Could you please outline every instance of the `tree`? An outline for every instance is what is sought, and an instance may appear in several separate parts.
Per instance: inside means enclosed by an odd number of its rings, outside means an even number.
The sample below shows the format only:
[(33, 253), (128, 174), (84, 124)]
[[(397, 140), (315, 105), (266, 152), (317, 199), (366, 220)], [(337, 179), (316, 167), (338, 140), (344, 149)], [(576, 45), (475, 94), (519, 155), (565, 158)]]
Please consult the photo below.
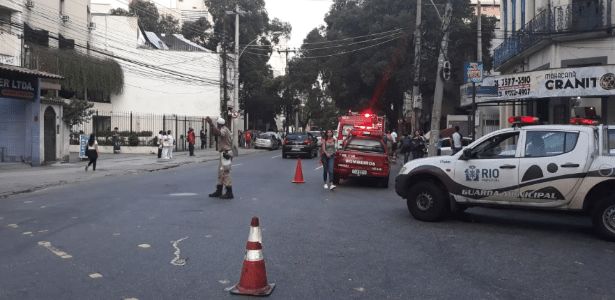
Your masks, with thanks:
[[(305, 74), (293, 79), (298, 90), (305, 89), (301, 82), (312, 84), (317, 77), (321, 79), (326, 92), (334, 101), (337, 107), (343, 111), (350, 109), (356, 110), (371, 109), (376, 113), (386, 113), (392, 123), (396, 124), (398, 113), (402, 106), (404, 92), (411, 90), (414, 79), (414, 57), (413, 36), (416, 12), (416, 2), (412, 0), (365, 0), (361, 1), (335, 0), (325, 18), (326, 26), (313, 30), (304, 42), (299, 59), (307, 62), (300, 68)], [(453, 99), (458, 99), (461, 70), (465, 61), (475, 60), (476, 46), (476, 28), (473, 10), (468, 1), (457, 1), (453, 3), (453, 17), (451, 21), (451, 29), (448, 59), (453, 67), (453, 79), (447, 86), (444, 105), (450, 107), (458, 105)], [(431, 99), (434, 93), (437, 61), (442, 34), (441, 22), (433, 5), (424, 5), (421, 30), (423, 35), (422, 44), (420, 87), (424, 99)], [(493, 20), (483, 19), (483, 61), (491, 64), (492, 58), (488, 50), (493, 36)], [(436, 6), (441, 10), (446, 0), (434, 0)], [(424, 109), (429, 109), (429, 100)]]
[(159, 21), (160, 17), (156, 5), (152, 2), (145, 0), (132, 0), (129, 5), (129, 12), (134, 15), (138, 16), (138, 24), (143, 30), (148, 31), (156, 32), (159, 27)]
[[(182, 26), (181, 30), (181, 34), (186, 38), (202, 46), (207, 47), (207, 42), (211, 36), (211, 32), (212, 26), (209, 22), (206, 17), (202, 17), (194, 21), (185, 21)], [(207, 48), (211, 50), (215, 50), (215, 48)]]
[(158, 21), (157, 31), (158, 33), (171, 34), (175, 34), (180, 32), (179, 22), (180, 21), (171, 15), (167, 14), (166, 14), (162, 16), (161, 15), (159, 22)]
[(272, 50), (271, 43), (276, 43), (278, 38), (271, 36), (271, 32), (282, 31), (284, 35), (289, 36), (292, 28), (289, 24), (276, 19), (270, 21), (266, 10), (264, 0), (240, 0), (231, 2), (226, 0), (204, 0), (213, 20), (213, 33), (207, 37), (206, 44), (208, 49), (215, 49), (219, 46), (226, 47), (228, 52), (234, 52), (235, 16), (226, 14), (226, 11), (235, 11), (235, 4), (239, 5), (240, 10), (247, 13), (240, 16), (239, 37), (240, 51), (250, 44), (251, 47), (246, 49), (239, 61), (240, 108), (246, 109), (250, 114), (250, 119), (257, 115), (273, 119), (269, 114), (273, 111), (278, 111), (282, 108), (268, 109), (271, 104), (261, 105), (254, 105), (250, 103), (262, 103), (273, 96), (265, 94), (270, 83), (274, 86), (280, 86), (278, 81), (269, 82), (272, 78), (272, 71), (267, 64)]
[(64, 122), (69, 128), (73, 126), (82, 124), (86, 121), (94, 114), (94, 110), (90, 109), (94, 106), (94, 103), (89, 102), (84, 99), (73, 99), (64, 104), (63, 114), (62, 118)]
[(109, 12), (110, 15), (127, 16), (131, 16), (132, 14), (128, 11), (122, 8), (117, 8), (115, 9), (111, 9)]

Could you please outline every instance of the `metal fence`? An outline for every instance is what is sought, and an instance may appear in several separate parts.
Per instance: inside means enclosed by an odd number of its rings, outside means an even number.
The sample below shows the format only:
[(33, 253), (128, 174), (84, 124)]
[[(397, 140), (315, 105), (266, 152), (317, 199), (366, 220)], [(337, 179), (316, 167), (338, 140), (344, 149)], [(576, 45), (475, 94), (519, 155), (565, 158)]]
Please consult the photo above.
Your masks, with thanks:
[(87, 121), (80, 125), (76, 125), (71, 128), (71, 144), (78, 144), (78, 138), (80, 134), (89, 134), (94, 133), (97, 137), (98, 145), (113, 145), (113, 131), (117, 126), (119, 134), (119, 138), (123, 146), (156, 146), (159, 131), (170, 131), (176, 141), (174, 147), (175, 151), (188, 151), (187, 133), (191, 126), (195, 132), (195, 144), (201, 146), (200, 130), (206, 130), (208, 137), (205, 142), (210, 141), (206, 146), (212, 147), (211, 131), (204, 117), (171, 115), (147, 113), (123, 112), (109, 112), (96, 110), (92, 116)]

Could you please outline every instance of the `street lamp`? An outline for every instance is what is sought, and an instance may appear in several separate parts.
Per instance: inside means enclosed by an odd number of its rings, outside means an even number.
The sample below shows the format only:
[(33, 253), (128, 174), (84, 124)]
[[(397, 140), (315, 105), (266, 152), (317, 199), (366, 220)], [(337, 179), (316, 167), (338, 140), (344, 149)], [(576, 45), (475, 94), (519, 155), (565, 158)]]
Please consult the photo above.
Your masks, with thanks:
[[(235, 67), (234, 82), (234, 93), (233, 106), (236, 111), (240, 110), (239, 109), (238, 99), (239, 95), (239, 59), (247, 47), (257, 39), (251, 41), (240, 53), (239, 48), (239, 16), (244, 14), (247, 12), (239, 10), (238, 4), (236, 4), (234, 11), (224, 11), (229, 15), (235, 15), (235, 51), (236, 57), (234, 63)], [(233, 118), (232, 122), (233, 142), (233, 155), (236, 156), (238, 155), (238, 136), (237, 119)]]

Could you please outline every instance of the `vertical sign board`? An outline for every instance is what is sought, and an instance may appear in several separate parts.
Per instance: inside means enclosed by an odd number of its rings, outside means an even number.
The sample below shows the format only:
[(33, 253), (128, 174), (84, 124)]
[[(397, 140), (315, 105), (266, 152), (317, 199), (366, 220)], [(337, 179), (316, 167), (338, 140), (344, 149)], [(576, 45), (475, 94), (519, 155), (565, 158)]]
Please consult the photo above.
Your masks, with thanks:
[(464, 82), (469, 83), (482, 83), (483, 81), (483, 63), (481, 62), (466, 62), (464, 65)]
[(87, 144), (87, 143), (89, 139), (89, 135), (80, 135), (80, 148), (79, 157), (82, 158), (87, 158), (86, 154)]

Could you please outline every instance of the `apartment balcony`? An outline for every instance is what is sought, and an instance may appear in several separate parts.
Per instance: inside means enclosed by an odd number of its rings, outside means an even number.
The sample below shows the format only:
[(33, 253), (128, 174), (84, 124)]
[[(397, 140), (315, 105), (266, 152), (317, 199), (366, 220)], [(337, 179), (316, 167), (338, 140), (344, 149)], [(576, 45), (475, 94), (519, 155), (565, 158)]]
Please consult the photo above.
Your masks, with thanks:
[(604, 35), (609, 35), (613, 27), (611, 19), (611, 0), (601, 0), (599, 1), (590, 1), (555, 7), (543, 11), (530, 21), (522, 28), (505, 39), (506, 40), (494, 50), (494, 66), (496, 70), (510, 63), (523, 58), (520, 54), (526, 50), (530, 53), (543, 47), (549, 44), (555, 39), (572, 40)]

